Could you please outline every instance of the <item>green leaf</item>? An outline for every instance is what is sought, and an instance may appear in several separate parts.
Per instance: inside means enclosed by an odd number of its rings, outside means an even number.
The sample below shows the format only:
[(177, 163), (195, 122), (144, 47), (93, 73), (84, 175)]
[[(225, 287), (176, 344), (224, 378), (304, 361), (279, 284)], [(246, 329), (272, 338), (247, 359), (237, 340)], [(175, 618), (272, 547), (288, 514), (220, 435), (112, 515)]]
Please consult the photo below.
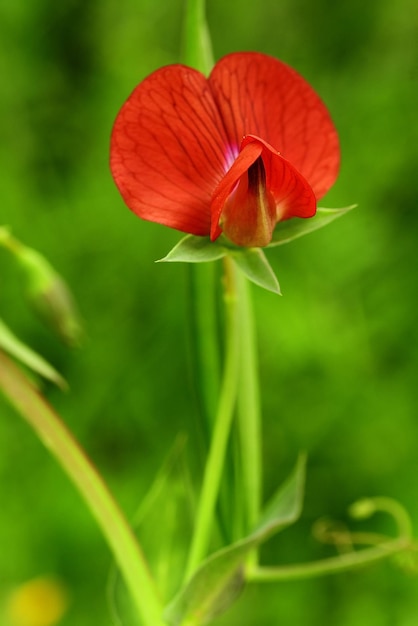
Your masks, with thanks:
[(0, 348), (18, 360), (30, 369), (45, 378), (51, 381), (63, 389), (67, 388), (67, 383), (55, 369), (41, 356), (17, 338), (0, 318)]
[(276, 494), (269, 505), (258, 527), (247, 537), (215, 553), (205, 560), (183, 589), (178, 594), (167, 608), (165, 612), (165, 618), (170, 626), (200, 626), (208, 623), (218, 615), (227, 609), (235, 599), (245, 582), (245, 563), (247, 554), (274, 534), (296, 521), (301, 514), (304, 487), (305, 469), (305, 457), (300, 457), (295, 469), (289, 478)]
[(288, 243), (295, 239), (310, 233), (323, 227), (345, 214), (358, 205), (352, 205), (347, 207), (338, 209), (328, 208), (318, 208), (316, 214), (311, 218), (294, 218), (287, 220), (278, 223), (274, 231), (272, 240), (268, 247), (272, 247)]
[[(169, 600), (178, 588), (184, 575), (189, 544), (189, 540), (193, 527), (194, 497), (190, 469), (187, 463), (187, 438), (181, 434), (175, 441), (165, 460), (140, 504), (131, 523), (136, 535), (140, 540), (142, 548), (147, 557), (148, 564), (159, 595), (163, 602)], [(120, 572), (115, 564), (108, 587), (108, 595), (114, 622), (120, 626), (133, 626), (139, 624), (133, 603)]]
[(234, 252), (229, 252), (237, 265), (248, 279), (252, 282), (261, 287), (276, 294), (281, 295), (279, 283), (262, 249), (260, 248), (236, 248)]
[(163, 258), (156, 262), (181, 262), (198, 263), (214, 261), (223, 258), (227, 253), (227, 249), (216, 241), (212, 242), (209, 237), (203, 237), (191, 235), (187, 235), (177, 243), (171, 251)]

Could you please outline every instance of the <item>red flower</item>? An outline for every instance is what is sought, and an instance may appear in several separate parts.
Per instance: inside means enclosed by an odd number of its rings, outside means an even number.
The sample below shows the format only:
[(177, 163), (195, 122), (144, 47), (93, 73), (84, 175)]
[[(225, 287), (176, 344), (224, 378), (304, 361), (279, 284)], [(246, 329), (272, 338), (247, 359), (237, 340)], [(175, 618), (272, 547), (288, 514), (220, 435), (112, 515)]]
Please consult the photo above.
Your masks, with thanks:
[(111, 170), (116, 183), (128, 207), (141, 217), (195, 235), (210, 236), (214, 241), (222, 232), (238, 246), (264, 246), (269, 244), (276, 222), (293, 217), (312, 217), (316, 211), (316, 201), (326, 193), (336, 179), (339, 163), (339, 147), (337, 134), (326, 107), (308, 83), (289, 66), (265, 54), (245, 52), (229, 54), (218, 61), (208, 78), (196, 70), (180, 65), (171, 65), (157, 70), (140, 83), (123, 106), (116, 119), (111, 139)]

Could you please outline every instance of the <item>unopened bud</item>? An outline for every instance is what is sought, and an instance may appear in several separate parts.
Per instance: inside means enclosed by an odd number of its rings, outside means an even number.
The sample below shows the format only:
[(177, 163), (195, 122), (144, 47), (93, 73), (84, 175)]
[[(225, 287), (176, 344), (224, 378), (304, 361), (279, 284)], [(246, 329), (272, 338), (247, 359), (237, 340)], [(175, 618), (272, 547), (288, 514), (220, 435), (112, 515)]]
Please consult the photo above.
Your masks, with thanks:
[(38, 313), (60, 337), (65, 343), (73, 347), (79, 345), (82, 337), (82, 327), (79, 314), (70, 290), (65, 282), (43, 255), (31, 248), (21, 245), (15, 252), (16, 258), (25, 272), (27, 280), (27, 295), (32, 305)]

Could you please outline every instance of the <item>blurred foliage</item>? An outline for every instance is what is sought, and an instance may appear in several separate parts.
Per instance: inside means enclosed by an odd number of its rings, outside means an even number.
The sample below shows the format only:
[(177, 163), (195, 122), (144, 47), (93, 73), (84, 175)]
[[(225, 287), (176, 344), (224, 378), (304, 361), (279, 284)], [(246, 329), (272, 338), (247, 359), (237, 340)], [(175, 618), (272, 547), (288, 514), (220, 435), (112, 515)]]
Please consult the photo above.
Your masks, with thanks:
[[(254, 289), (260, 341), (266, 463), (265, 492), (268, 497), (289, 470), (300, 448), (309, 452), (306, 505), (302, 521), (269, 544), (263, 554), (267, 563), (322, 557), (331, 551), (310, 538), (311, 523), (324, 514), (345, 520), (347, 506), (359, 497), (385, 494), (399, 499), (410, 511), (417, 527), (418, 372), (416, 306), (418, 294), (416, 249), (418, 229), (418, 17), (415, 0), (341, 0), (268, 0), (264, 2), (208, 0), (208, 16), (216, 57), (235, 50), (256, 49), (276, 56), (297, 68), (319, 92), (330, 109), (340, 133), (343, 158), (340, 179), (324, 201), (325, 206), (346, 206), (356, 201), (360, 208), (322, 231), (268, 253), (284, 293), (282, 298)], [(179, 431), (188, 431), (194, 448), (197, 412), (193, 395), (188, 341), (187, 267), (155, 264), (179, 238), (178, 233), (138, 220), (123, 204), (108, 173), (109, 134), (118, 108), (136, 84), (157, 66), (179, 60), (183, 2), (155, 0), (65, 0), (61, 2), (4, 0), (0, 9), (1, 224), (10, 224), (18, 237), (44, 254), (73, 288), (88, 334), (82, 349), (71, 351), (56, 342), (25, 306), (17, 269), (0, 249), (0, 310), (3, 318), (18, 335), (59, 369), (72, 388), (67, 395), (46, 385), (45, 392), (98, 465), (128, 516), (132, 516)], [(24, 581), (48, 575), (61, 579), (69, 591), (70, 605), (61, 626), (111, 624), (105, 592), (111, 559), (99, 532), (74, 490), (27, 426), (0, 400), (0, 469), (1, 517), (0, 604)], [(418, 614), (417, 580), (387, 563), (362, 571), (318, 580), (249, 587), (235, 607), (216, 624), (334, 626), (413, 626)], [(164, 532), (163, 519), (154, 529), (156, 546)], [(384, 517), (374, 522), (386, 531)]]

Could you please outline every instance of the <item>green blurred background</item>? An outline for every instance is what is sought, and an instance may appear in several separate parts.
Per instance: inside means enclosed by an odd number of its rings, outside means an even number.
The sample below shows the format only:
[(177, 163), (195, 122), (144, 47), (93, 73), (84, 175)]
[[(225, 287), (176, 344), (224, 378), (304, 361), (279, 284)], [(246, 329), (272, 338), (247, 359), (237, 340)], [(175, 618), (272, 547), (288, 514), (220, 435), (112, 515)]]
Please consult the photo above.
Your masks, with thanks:
[[(415, 0), (321, 0), (208, 1), (208, 18), (216, 58), (235, 50), (260, 50), (285, 60), (306, 77), (326, 101), (341, 135), (342, 175), (322, 204), (332, 207), (358, 203), (360, 208), (322, 231), (268, 253), (282, 286), (283, 298), (254, 289), (259, 334), (266, 462), (265, 493), (267, 497), (284, 477), (301, 448), (310, 454), (304, 519), (263, 550), (267, 563), (316, 558), (332, 553), (309, 535), (313, 521), (324, 515), (346, 520), (347, 505), (362, 496), (387, 495), (401, 500), (418, 526), (417, 312), (418, 158), (418, 12)], [(4, 0), (0, 9), (1, 141), (0, 223), (11, 225), (16, 236), (44, 253), (69, 282), (77, 298), (87, 330), (83, 348), (72, 352), (57, 342), (25, 306), (18, 271), (5, 251), (0, 251), (0, 313), (19, 336), (47, 357), (69, 381), (71, 390), (66, 395), (46, 385), (45, 392), (97, 464), (127, 515), (131, 517), (179, 432), (189, 432), (193, 448), (196, 409), (191, 384), (188, 342), (187, 267), (155, 264), (179, 238), (178, 233), (137, 219), (122, 203), (108, 171), (109, 134), (117, 111), (134, 86), (156, 67), (179, 60), (184, 6), (180, 0), (61, 0)], [(4, 604), (11, 589), (25, 581), (47, 573), (63, 581), (72, 599), (61, 626), (92, 626), (112, 624), (105, 591), (112, 557), (77, 493), (24, 422), (0, 399), (0, 601)], [(248, 588), (231, 611), (215, 623), (236, 626), (415, 626), (418, 622), (418, 579), (387, 562), (356, 572), (317, 580)], [(155, 526), (155, 542), (163, 541), (165, 529), (163, 517)], [(377, 516), (373, 527), (394, 532), (384, 517)]]

